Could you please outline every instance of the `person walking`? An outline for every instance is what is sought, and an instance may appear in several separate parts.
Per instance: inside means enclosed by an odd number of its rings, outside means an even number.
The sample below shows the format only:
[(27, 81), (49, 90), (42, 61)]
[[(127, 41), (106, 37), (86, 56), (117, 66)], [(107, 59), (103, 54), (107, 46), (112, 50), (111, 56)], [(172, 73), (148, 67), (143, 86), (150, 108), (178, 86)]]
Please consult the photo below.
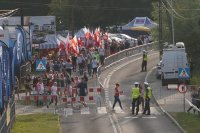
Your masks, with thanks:
[(138, 115), (139, 109), (139, 103), (140, 95), (139, 82), (135, 82), (134, 85), (136, 86), (132, 88), (132, 113), (134, 116), (135, 112), (135, 104), (136, 106), (136, 115)]
[(144, 49), (143, 51), (143, 55), (142, 68), (141, 72), (146, 71), (147, 71), (147, 53)]
[(144, 113), (145, 115), (147, 110), (147, 115), (150, 115), (150, 101), (152, 94), (152, 90), (148, 83), (149, 82), (144, 82), (145, 92), (144, 93), (145, 103), (145, 107), (143, 113), (143, 115)]
[(47, 106), (48, 109), (50, 104), (51, 106), (51, 102), (52, 104), (55, 100), (55, 106), (57, 106), (57, 102), (58, 98), (57, 100), (58, 96), (57, 85), (57, 81), (56, 83), (55, 81), (51, 88), (51, 100), (49, 104), (48, 103)]
[(70, 59), (67, 59), (66, 63), (65, 64), (65, 68), (67, 73), (71, 76), (72, 74), (73, 65), (70, 63)]
[(98, 64), (95, 56), (92, 61), (92, 70), (93, 68), (92, 76), (93, 78), (93, 75), (96, 75), (97, 78), (97, 72)]
[(117, 102), (118, 102), (121, 109), (123, 110), (121, 103), (121, 101), (119, 97), (120, 93), (120, 90), (119, 85), (120, 87), (119, 83), (114, 84), (116, 85), (115, 90), (114, 99), (115, 97), (114, 103), (112, 109), (113, 111), (114, 109), (114, 108)]
[(100, 63), (103, 67), (104, 64), (105, 54), (105, 50), (101, 45), (99, 49), (98, 52), (99, 50)]
[[(85, 97), (87, 95), (88, 91), (87, 84), (84, 78), (81, 78), (81, 82), (77, 85), (78, 90), (79, 89), (78, 93), (79, 91), (79, 96), (81, 97)], [(83, 107), (87, 107), (87, 104), (84, 102), (81, 103), (85, 106)]]
[(73, 72), (76, 72), (77, 60), (77, 58), (73, 52), (71, 59), (72, 60)]

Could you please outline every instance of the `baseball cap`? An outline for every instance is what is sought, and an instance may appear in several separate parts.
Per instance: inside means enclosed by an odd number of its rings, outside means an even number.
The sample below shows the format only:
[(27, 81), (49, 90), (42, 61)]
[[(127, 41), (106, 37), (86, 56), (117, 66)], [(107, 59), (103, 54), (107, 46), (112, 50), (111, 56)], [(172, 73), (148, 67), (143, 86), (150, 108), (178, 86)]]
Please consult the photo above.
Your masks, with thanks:
[(134, 82), (135, 85), (138, 85), (140, 83), (138, 82)]
[(144, 82), (145, 85), (149, 85), (149, 83), (148, 82)]

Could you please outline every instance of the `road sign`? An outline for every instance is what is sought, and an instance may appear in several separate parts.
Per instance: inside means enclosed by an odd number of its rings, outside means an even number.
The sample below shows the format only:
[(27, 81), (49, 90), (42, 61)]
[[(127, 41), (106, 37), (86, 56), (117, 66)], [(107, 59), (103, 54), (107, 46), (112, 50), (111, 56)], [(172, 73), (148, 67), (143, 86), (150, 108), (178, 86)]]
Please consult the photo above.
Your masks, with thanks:
[(43, 60), (36, 60), (36, 71), (46, 71), (46, 66), (47, 62), (46, 59), (41, 59)]
[(178, 78), (190, 78), (190, 68), (178, 68)]
[(186, 84), (180, 84), (178, 87), (178, 91), (181, 93), (186, 93), (187, 92), (187, 88)]

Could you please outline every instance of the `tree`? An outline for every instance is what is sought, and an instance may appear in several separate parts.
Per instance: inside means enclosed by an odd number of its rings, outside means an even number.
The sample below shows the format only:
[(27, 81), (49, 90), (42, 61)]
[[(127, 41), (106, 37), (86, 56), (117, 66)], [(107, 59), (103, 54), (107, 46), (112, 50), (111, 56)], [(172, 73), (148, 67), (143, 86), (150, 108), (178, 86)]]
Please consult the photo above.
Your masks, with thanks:
[[(191, 0), (193, 1), (185, 0), (172, 0), (173, 4), (171, 4), (171, 0), (161, 0), (162, 2), (162, 13), (163, 33), (163, 42), (167, 41), (168, 42), (172, 42), (172, 36), (171, 17), (173, 12), (174, 24), (175, 42), (184, 42), (186, 47), (187, 52), (190, 60), (194, 63), (196, 68), (200, 68), (200, 44), (199, 46), (200, 38), (200, 29), (199, 31), (200, 25), (199, 26), (200, 11), (199, 9), (200, 5), (199, 0)], [(154, 2), (153, 5), (152, 17), (158, 22), (159, 19), (158, 14), (158, 2)], [(155, 29), (154, 34), (156, 38), (158, 35), (158, 30), (156, 31)]]

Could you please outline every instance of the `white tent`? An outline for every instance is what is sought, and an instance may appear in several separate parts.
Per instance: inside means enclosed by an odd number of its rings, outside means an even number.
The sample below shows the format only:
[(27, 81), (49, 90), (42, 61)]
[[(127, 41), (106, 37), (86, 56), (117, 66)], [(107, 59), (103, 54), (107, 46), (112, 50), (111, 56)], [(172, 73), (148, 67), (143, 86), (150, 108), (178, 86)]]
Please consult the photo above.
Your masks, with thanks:
[(49, 49), (58, 48), (57, 39), (56, 35), (54, 34), (50, 34), (52, 35), (46, 35), (45, 40), (45, 42), (40, 44), (39, 47), (39, 49)]

